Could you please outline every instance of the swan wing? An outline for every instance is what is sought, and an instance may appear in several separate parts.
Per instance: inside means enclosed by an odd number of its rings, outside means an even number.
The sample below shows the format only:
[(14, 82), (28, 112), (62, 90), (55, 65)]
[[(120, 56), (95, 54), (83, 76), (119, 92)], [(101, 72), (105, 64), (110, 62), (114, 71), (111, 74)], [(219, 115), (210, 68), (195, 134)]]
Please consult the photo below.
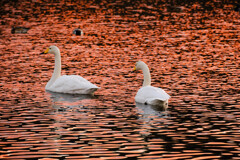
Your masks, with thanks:
[(87, 80), (80, 76), (74, 75), (64, 75), (60, 77), (47, 89), (47, 90), (55, 92), (65, 93), (76, 94), (91, 94), (99, 88), (100, 87), (98, 87)]
[[(135, 101), (139, 103), (148, 103), (146, 102), (150, 103), (152, 102), (156, 103), (158, 101), (163, 101), (167, 101), (170, 97), (163, 89), (151, 86), (146, 86), (141, 88), (140, 88), (137, 93), (135, 97)], [(154, 100), (158, 100), (156, 101)]]

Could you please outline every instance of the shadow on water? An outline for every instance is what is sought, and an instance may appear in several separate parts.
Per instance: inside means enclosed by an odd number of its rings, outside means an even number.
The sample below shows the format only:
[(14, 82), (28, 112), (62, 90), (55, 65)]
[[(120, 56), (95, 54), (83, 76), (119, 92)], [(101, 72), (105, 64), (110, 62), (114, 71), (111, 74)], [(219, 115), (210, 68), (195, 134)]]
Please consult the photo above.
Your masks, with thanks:
[(156, 106), (142, 104), (140, 103), (136, 103), (136, 107), (139, 114), (139, 120), (143, 121), (142, 126), (141, 124), (141, 129), (140, 134), (146, 138), (147, 137), (152, 135), (152, 133), (151, 132), (155, 130), (156, 131), (162, 130), (166, 127), (165, 122), (169, 121), (168, 120), (169, 114), (168, 116), (168, 111), (164, 110), (163, 109)]
[(92, 95), (86, 95), (72, 94), (68, 94), (58, 93), (49, 91), (45, 91), (49, 94), (50, 94), (50, 98), (54, 101), (52, 102), (75, 102), (80, 101), (86, 99), (96, 99), (96, 97)]
[(163, 108), (157, 106), (147, 105), (139, 103), (136, 103), (136, 107), (138, 111), (138, 112), (141, 116), (140, 119), (142, 119), (147, 122), (152, 121), (153, 121), (160, 118), (164, 118), (168, 117), (168, 115), (167, 111), (163, 110)]
[(84, 109), (82, 108), (88, 108), (84, 105), (95, 104), (94, 99), (98, 98), (97, 97), (92, 95), (88, 95), (72, 94), (68, 94), (58, 93), (54, 92), (46, 91), (49, 96), (51, 99), (53, 104), (52, 105), (53, 108), (58, 112), (62, 112), (76, 110), (80, 111)]

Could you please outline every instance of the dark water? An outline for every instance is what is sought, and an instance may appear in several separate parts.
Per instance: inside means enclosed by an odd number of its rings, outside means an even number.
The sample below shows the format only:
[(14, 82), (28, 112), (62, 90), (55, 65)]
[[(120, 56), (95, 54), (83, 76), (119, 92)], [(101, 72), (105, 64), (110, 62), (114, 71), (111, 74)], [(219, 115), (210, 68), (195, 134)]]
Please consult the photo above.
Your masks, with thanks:
[[(216, 2), (197, 3), (197, 2), (183, 4), (176, 0), (176, 5), (168, 3), (133, 2), (126, 4), (119, 1), (115, 2), (74, 2), (47, 3), (43, 1), (2, 2), (0, 30), (1, 36), (0, 42), (1, 56), (0, 71), (1, 75), (0, 92), (0, 159), (99, 159), (232, 159), (240, 159), (240, 144), (239, 77), (239, 28), (239, 13), (234, 10), (235, 2), (231, 1), (227, 4)], [(38, 55), (52, 44), (56, 45), (60, 48), (62, 56), (62, 74), (69, 74), (80, 75), (100, 87), (94, 97), (89, 96), (69, 95), (46, 92), (44, 88), (53, 71), (54, 61), (53, 55)], [(142, 73), (131, 73), (134, 65), (137, 60), (145, 61), (149, 66), (152, 78), (152, 85), (163, 88), (171, 97), (168, 110), (163, 112), (154, 107), (134, 103), (134, 96), (142, 84)], [(20, 26), (30, 28), (26, 33), (11, 33), (12, 26)], [(84, 36), (77, 36), (72, 33), (75, 28), (82, 28)]]

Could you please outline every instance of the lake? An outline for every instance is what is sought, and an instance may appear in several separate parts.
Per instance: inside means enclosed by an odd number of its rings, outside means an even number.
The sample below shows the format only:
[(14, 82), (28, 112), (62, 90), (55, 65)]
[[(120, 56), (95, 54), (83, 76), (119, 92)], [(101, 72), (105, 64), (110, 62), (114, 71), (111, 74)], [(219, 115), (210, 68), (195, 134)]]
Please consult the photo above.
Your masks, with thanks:
[[(68, 159), (203, 159), (240, 159), (240, 96), (239, 43), (240, 17), (239, 12), (234, 10), (235, 2), (225, 4), (218, 1), (202, 3), (197, 1), (184, 4), (180, 1), (169, 3), (158, 1), (151, 3), (147, 1), (111, 2), (104, 1), (56, 2), (47, 2), (40, 0), (34, 0), (30, 2), (25, 0), (20, 2), (1, 2), (0, 45), (1, 54), (0, 65), (1, 74), (0, 93), (0, 159), (39, 159), (43, 160)], [(50, 80), (54, 67), (54, 56), (50, 54), (39, 55), (52, 44), (58, 46), (61, 52), (62, 60), (62, 75), (80, 75), (101, 88), (95, 92), (95, 96), (61, 94), (45, 91), (45, 85)], [(149, 66), (153, 86), (162, 88), (171, 96), (168, 109), (164, 112), (153, 106), (136, 104), (134, 98), (143, 81), (142, 72), (132, 72), (137, 60), (142, 60)], [(76, 35), (72, 32), (78, 28), (83, 31), (83, 35)]]

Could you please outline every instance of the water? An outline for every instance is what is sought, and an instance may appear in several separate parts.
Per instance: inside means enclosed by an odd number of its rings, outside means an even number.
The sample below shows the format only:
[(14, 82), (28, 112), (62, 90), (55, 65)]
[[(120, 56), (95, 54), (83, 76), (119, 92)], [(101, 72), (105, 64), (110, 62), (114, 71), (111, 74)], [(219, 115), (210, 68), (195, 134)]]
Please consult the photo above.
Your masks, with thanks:
[[(221, 4), (216, 1), (217, 8), (205, 8), (202, 3), (193, 5), (187, 4), (183, 10), (162, 4), (151, 5), (145, 2), (136, 6), (131, 3), (127, 9), (120, 2), (112, 3), (73, 3), (42, 3), (35, 1), (33, 2), (5, 3), (3, 8), (1, 24), (1, 47), (0, 120), (0, 159), (42, 159), (46, 158), (61, 159), (89, 159), (93, 158), (114, 159), (156, 159), (160, 158), (191, 159), (197, 158), (208, 159), (239, 159), (240, 154), (239, 139), (240, 134), (239, 129), (240, 117), (239, 106), (239, 33), (239, 14), (233, 10), (233, 4)], [(38, 54), (53, 44), (59, 47), (62, 55), (62, 74), (73, 74), (82, 76), (101, 88), (96, 93), (94, 97), (89, 96), (69, 95), (47, 92), (43, 89), (52, 75), (54, 64), (54, 56), (49, 54), (43, 55)], [(151, 106), (143, 106), (134, 102), (134, 96), (142, 84), (143, 77), (141, 72), (135, 73), (131, 72), (137, 60), (145, 61), (149, 66), (152, 78), (152, 85), (163, 88), (171, 97), (167, 111), (161, 111)], [(31, 28), (26, 34), (11, 34), (11, 28), (14, 24)], [(85, 32), (83, 36), (72, 35), (72, 31), (77, 28), (81, 28)], [(112, 10), (106, 9), (114, 5)], [(178, 4), (184, 8), (182, 3)]]

